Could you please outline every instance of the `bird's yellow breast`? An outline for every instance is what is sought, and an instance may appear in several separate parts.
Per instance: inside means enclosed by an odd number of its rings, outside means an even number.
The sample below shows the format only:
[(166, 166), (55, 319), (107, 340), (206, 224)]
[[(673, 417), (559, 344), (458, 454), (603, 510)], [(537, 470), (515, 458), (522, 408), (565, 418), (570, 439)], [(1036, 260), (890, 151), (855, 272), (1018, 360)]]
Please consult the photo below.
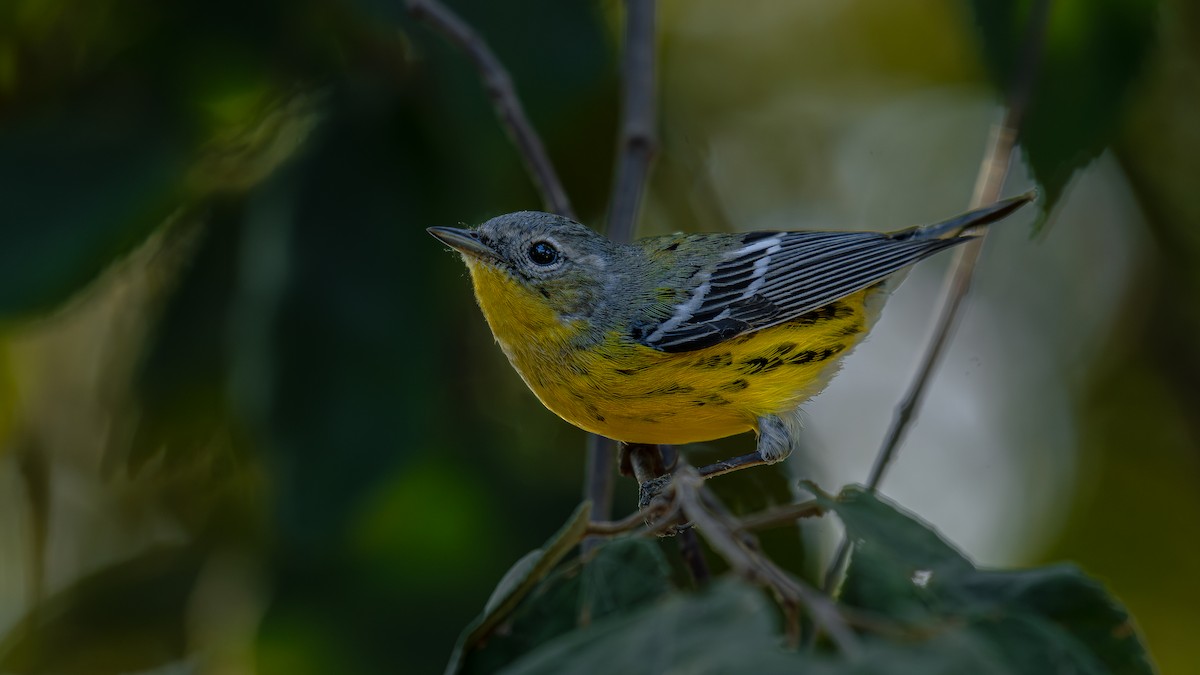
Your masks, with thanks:
[(759, 416), (790, 411), (822, 388), (836, 369), (834, 363), (860, 340), (867, 329), (864, 302), (872, 289), (860, 291), (787, 323), (736, 337), (716, 345), (690, 352), (668, 353), (649, 348), (628, 338), (628, 326), (594, 326), (584, 319), (562, 321), (538, 293), (514, 281), (507, 273), (469, 260), (477, 299), (497, 341), (528, 386), (548, 409), (576, 426), (620, 441), (676, 444), (716, 439), (754, 429)]

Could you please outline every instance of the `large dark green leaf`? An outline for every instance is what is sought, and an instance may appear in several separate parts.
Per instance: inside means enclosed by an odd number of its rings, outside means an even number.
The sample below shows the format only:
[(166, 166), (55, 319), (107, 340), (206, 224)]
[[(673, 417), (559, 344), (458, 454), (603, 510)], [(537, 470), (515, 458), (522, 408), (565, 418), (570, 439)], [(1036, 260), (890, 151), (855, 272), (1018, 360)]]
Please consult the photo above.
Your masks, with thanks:
[(828, 675), (877, 675), (881, 673), (920, 673), (924, 675), (1015, 675), (1024, 672), (1005, 668), (992, 646), (980, 637), (965, 630), (950, 629), (924, 640), (887, 642), (874, 639), (863, 643), (853, 656), (785, 650), (778, 628), (775, 611), (761, 591), (739, 580), (727, 579), (700, 593), (673, 593), (648, 606), (618, 615), (550, 641), (501, 672), (511, 675), (560, 674), (583, 675), (615, 673), (655, 675), (666, 672), (697, 674), (738, 673)]
[(610, 615), (628, 611), (660, 596), (670, 588), (669, 571), (658, 542), (632, 539), (621, 539), (601, 547), (596, 554), (582, 569), (581, 610), (586, 620), (593, 621), (600, 620)]
[(818, 495), (825, 506), (839, 515), (856, 546), (841, 594), (844, 603), (901, 621), (918, 631), (936, 633), (965, 624), (973, 634), (993, 644), (1001, 662), (1019, 672), (1066, 672), (1142, 675), (1155, 672), (1129, 616), (1122, 606), (1098, 583), (1073, 566), (1064, 565), (1015, 571), (979, 570), (924, 523), (875, 496), (858, 488), (847, 488), (835, 499)]
[(1006, 94), (1020, 86), (1016, 82), (1027, 70), (1026, 31), (1031, 13), (1041, 2), (1050, 1), (1041, 60), (1032, 71), (1034, 82), (1026, 114), (1019, 128), (1019, 139), (1035, 177), (1043, 189), (1047, 211), (1052, 209), (1073, 174), (1093, 160), (1113, 141), (1139, 73), (1153, 43), (1157, 16), (1157, 0), (970, 0), (981, 33), (984, 60), (998, 88)]

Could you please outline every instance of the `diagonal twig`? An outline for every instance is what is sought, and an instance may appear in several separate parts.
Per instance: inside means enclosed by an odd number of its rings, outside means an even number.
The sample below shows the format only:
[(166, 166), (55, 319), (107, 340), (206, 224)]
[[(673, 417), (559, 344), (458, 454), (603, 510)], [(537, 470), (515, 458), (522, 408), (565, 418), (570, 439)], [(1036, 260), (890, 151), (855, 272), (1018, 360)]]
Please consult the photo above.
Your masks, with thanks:
[[(932, 336), (915, 375), (897, 410), (870, 472), (867, 488), (876, 490), (919, 408), (928, 385), (960, 316), (963, 302), (969, 290), (987, 232), (982, 234), (958, 249), (947, 278), (940, 311)], [(1022, 49), (1022, 63), (1008, 98), (1008, 106), (1002, 122), (993, 128), (987, 151), (983, 158), (969, 208), (976, 208), (998, 201), (1009, 168), (1019, 129), (1030, 99), (1044, 43), (1044, 34), (1051, 0), (1038, 0), (1031, 10)]]
[(826, 632), (843, 653), (852, 656), (859, 652), (859, 643), (837, 606), (830, 598), (801, 580), (794, 578), (757, 550), (756, 542), (747, 542), (747, 533), (741, 532), (736, 520), (709, 507), (703, 495), (704, 480), (693, 467), (685, 466), (676, 471), (671, 487), (683, 518), (691, 522), (715, 551), (739, 574), (772, 590), (788, 618), (787, 631), (790, 644), (795, 645), (799, 642), (799, 622), (796, 610), (801, 607), (807, 610), (814, 623)]
[[(958, 248), (947, 276), (939, 312), (932, 335), (911, 383), (896, 409), (894, 416), (872, 466), (866, 487), (873, 491), (877, 489), (918, 412), (929, 383), (955, 328), (972, 281), (986, 235), (986, 229), (980, 236)], [(985, 155), (982, 161), (970, 205), (975, 208), (997, 201), (1009, 170), (1020, 127), (1031, 97), (1044, 45), (1044, 38), (1051, 0), (1036, 0), (1028, 16), (1021, 52), (1021, 62), (1007, 99), (1007, 107), (1002, 121), (993, 127)], [(827, 571), (824, 587), (830, 593), (839, 582), (850, 548), (848, 539), (843, 538)]]
[(568, 197), (541, 141), (526, 114), (507, 70), (480, 35), (467, 23), (438, 0), (406, 0), (407, 10), (414, 18), (424, 22), (462, 50), (471, 61), (478, 72), (499, 119), (511, 138), (543, 198), (546, 210), (577, 220)]

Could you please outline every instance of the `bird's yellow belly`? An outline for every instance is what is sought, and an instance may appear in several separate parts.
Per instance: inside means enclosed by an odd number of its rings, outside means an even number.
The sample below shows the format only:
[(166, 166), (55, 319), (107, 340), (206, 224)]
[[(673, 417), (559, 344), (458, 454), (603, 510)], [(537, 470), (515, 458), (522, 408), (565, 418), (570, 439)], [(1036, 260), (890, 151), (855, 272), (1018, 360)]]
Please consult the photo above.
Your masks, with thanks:
[(601, 342), (578, 346), (591, 327), (582, 319), (564, 322), (537, 296), (498, 271), (468, 260), (480, 305), (498, 342), (519, 374), (546, 407), (574, 426), (624, 442), (678, 444), (716, 439), (755, 429), (761, 416), (789, 412), (822, 389), (836, 370), (838, 359), (863, 338), (868, 322), (865, 302), (877, 287), (862, 290), (780, 325), (739, 336), (713, 346), (689, 352), (667, 353), (643, 346), (613, 331)]
[(861, 291), (786, 324), (743, 335), (711, 347), (684, 353), (665, 353), (612, 336), (603, 347), (569, 352), (552, 371), (529, 372), (520, 355), (509, 352), (514, 364), (540, 400), (563, 419), (583, 429), (626, 442), (677, 444), (710, 440), (756, 429), (759, 416), (790, 411), (822, 389), (836, 370), (837, 360), (862, 339), (866, 326), (863, 300), (868, 291)]

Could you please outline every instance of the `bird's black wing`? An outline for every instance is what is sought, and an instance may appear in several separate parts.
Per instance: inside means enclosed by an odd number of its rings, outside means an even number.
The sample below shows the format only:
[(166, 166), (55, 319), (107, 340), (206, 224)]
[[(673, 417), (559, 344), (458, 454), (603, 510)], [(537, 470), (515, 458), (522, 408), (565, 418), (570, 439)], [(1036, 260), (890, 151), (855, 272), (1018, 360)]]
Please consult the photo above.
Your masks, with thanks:
[(711, 346), (741, 334), (787, 322), (873, 284), (931, 254), (965, 241), (969, 237), (935, 238), (912, 236), (912, 230), (892, 235), (869, 232), (755, 232), (744, 235), (740, 246), (724, 254), (718, 265), (695, 275), (690, 296), (675, 307), (674, 314), (660, 323), (645, 328), (641, 340), (645, 345), (667, 352), (684, 352)]

